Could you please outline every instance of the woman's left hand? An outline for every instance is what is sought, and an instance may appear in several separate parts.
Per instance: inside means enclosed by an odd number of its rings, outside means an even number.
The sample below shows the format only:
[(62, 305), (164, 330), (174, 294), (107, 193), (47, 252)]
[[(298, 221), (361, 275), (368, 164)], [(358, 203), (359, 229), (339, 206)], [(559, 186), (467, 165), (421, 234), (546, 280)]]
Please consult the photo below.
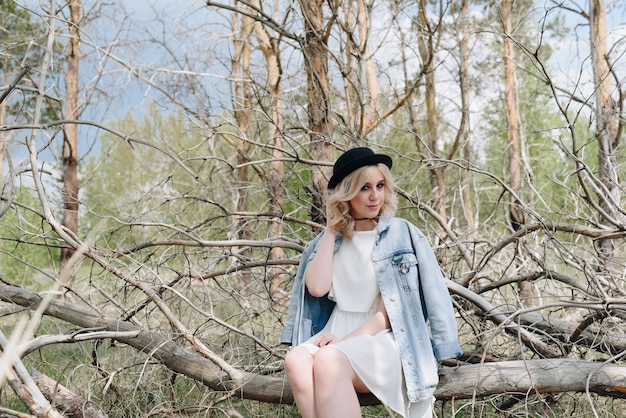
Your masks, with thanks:
[(333, 343), (339, 340), (335, 335), (331, 334), (321, 334), (314, 342), (314, 344), (320, 347), (322, 347)]

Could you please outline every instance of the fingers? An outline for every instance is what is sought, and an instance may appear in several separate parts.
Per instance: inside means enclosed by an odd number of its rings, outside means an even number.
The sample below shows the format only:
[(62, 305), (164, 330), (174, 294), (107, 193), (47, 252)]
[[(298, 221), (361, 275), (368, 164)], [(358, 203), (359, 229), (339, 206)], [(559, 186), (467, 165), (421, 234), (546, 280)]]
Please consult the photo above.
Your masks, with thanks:
[(322, 347), (328, 345), (339, 339), (337, 337), (331, 334), (322, 334), (315, 340), (314, 344), (320, 347)]

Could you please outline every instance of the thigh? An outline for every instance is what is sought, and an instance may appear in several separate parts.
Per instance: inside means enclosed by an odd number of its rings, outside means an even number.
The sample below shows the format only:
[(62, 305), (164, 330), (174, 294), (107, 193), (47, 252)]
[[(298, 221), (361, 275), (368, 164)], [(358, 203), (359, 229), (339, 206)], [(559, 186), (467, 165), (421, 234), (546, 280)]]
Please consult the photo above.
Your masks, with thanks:
[(369, 393), (370, 391), (368, 387), (363, 382), (355, 372), (349, 359), (344, 352), (330, 345), (328, 345), (320, 349), (316, 354), (314, 360), (316, 364), (323, 363), (322, 367), (329, 367), (333, 368), (335, 372), (339, 371), (349, 377), (356, 392), (363, 393)]

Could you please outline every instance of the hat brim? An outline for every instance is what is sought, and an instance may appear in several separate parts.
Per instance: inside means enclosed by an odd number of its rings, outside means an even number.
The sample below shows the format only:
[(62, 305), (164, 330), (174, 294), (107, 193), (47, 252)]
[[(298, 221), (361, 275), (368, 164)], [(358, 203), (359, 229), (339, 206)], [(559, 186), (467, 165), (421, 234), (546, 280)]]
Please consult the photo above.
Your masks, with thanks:
[(354, 171), (362, 167), (381, 163), (390, 168), (392, 167), (392, 160), (389, 156), (382, 154), (374, 154), (361, 157), (354, 160), (344, 166), (338, 171), (334, 173), (328, 183), (327, 189), (333, 189), (347, 176)]

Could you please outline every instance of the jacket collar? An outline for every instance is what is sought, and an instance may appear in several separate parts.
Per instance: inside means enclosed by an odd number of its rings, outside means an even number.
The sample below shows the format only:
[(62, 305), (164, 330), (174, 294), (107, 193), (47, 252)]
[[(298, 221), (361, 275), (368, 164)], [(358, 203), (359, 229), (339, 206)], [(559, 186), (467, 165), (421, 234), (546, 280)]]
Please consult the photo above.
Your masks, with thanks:
[(385, 213), (379, 218), (379, 221), (377, 226), (378, 234), (380, 234), (389, 228), (393, 217), (391, 214)]

